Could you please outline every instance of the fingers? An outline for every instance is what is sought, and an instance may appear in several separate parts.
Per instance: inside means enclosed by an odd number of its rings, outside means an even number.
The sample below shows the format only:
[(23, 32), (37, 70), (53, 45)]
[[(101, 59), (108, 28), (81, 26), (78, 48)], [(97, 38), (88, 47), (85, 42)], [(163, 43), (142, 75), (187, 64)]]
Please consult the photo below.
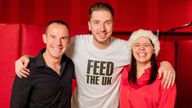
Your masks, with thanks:
[(164, 72), (162, 76), (162, 83), (161, 83), (163, 86), (164, 89), (166, 87), (168, 78), (167, 77), (167, 72), (168, 74), (167, 70), (164, 70)]
[(172, 77), (172, 81), (171, 85), (173, 86), (175, 82), (176, 77), (176, 73), (175, 70)]
[(163, 70), (165, 71), (163, 76), (162, 85), (163, 83), (163, 88), (168, 88), (172, 85), (174, 85), (175, 81), (175, 71), (174, 70), (170, 71), (171, 70), (167, 71), (169, 70)]
[(16, 72), (16, 75), (20, 78), (22, 78), (22, 76)]
[(159, 67), (158, 72), (158, 79), (161, 79), (163, 75), (162, 67)]
[(29, 58), (25, 58), (27, 59), (24, 59), (23, 63), (23, 67), (26, 68), (27, 68), (28, 65), (30, 61)]
[(165, 61), (160, 63), (162, 64), (161, 65), (159, 69), (159, 80), (162, 76), (162, 84), (163, 88), (168, 88), (172, 85), (174, 85), (175, 81), (175, 71), (173, 67), (172, 68), (171, 64)]
[(29, 74), (29, 70), (23, 68), (20, 72), (19, 74), (23, 77), (25, 77), (26, 78)]
[(15, 71), (17, 76), (21, 78), (23, 77), (19, 74), (19, 69), (17, 68), (21, 67), (22, 63), (22, 61), (21, 63), (18, 59), (15, 63)]
[(174, 69), (173, 68), (171, 72), (169, 72), (170, 74), (170, 81), (167, 87), (168, 88), (171, 86), (173, 86), (175, 82), (176, 75), (174, 74), (176, 74)]
[(24, 62), (22, 60), (18, 59), (15, 63), (15, 71), (17, 76), (21, 78), (24, 77), (25, 77), (26, 79), (27, 75), (29, 75), (29, 69), (25, 68), (28, 66), (24, 67)]
[(163, 73), (159, 71), (158, 74), (158, 79), (161, 79), (163, 75)]
[(169, 88), (172, 82), (172, 76), (170, 71), (168, 71), (167, 76), (166, 80), (167, 78), (166, 85), (164, 88)]
[(30, 71), (28, 70), (29, 69), (23, 68), (20, 70), (16, 71), (17, 76), (21, 78), (24, 77), (26, 78), (29, 74)]

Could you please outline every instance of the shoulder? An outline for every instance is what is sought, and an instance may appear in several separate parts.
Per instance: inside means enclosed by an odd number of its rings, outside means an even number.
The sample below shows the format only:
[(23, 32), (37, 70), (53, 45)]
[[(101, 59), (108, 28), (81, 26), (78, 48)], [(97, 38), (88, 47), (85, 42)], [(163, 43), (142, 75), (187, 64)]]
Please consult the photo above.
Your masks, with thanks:
[(130, 65), (126, 65), (125, 67), (124, 65), (123, 71), (129, 71), (130, 69)]
[(43, 58), (39, 56), (40, 54), (39, 55), (33, 58), (30, 58), (30, 62), (28, 66), (28, 67), (30, 71), (30, 76), (36, 73), (39, 73), (40, 68), (45, 66), (46, 65)]
[(130, 69), (130, 65), (126, 65), (126, 67), (125, 65), (122, 71), (122, 74), (124, 77), (127, 76)]
[(130, 65), (126, 65), (123, 69), (122, 72), (121, 85), (127, 86), (128, 84), (128, 75), (130, 67)]
[(70, 39), (69, 46), (72, 47), (82, 45), (82, 43), (84, 43), (90, 40), (91, 39), (91, 35), (89, 34), (83, 34), (79, 35), (76, 35)]
[(75, 36), (71, 38), (71, 42), (72, 41), (84, 40), (90, 37), (92, 35), (88, 34), (82, 34), (78, 35), (75, 35)]
[(69, 47), (75, 48), (79, 48), (81, 46), (85, 46), (85, 45), (90, 43), (92, 39), (92, 35), (90, 34), (84, 34), (80, 35), (76, 35), (75, 37), (71, 38), (70, 42), (69, 43)]
[(30, 58), (30, 61), (28, 67), (30, 68), (34, 68), (36, 65), (37, 61), (37, 57), (33, 57), (35, 58)]
[(127, 43), (128, 43), (128, 40), (126, 40), (118, 38), (112, 36), (111, 39), (116, 42)]
[(63, 61), (70, 62), (74, 62), (65, 54), (63, 54), (62, 59), (62, 63)]
[(120, 39), (115, 37), (111, 37), (111, 45), (118, 47), (125, 48), (127, 49), (128, 47), (128, 41), (126, 40)]
[(74, 64), (72, 60), (65, 54), (63, 54), (62, 61), (60, 62), (66, 62), (68, 65), (73, 66), (74, 66)]

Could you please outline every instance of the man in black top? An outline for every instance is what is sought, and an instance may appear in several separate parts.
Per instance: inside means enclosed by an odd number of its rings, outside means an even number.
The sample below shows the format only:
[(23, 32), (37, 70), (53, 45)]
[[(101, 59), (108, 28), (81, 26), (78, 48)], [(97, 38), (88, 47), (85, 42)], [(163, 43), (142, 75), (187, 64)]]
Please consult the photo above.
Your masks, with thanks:
[(73, 63), (64, 53), (67, 47), (69, 39), (69, 28), (67, 24), (62, 21), (58, 20), (54, 20), (50, 22), (49, 22), (46, 29), (46, 33), (42, 35), (43, 39), (44, 44), (45, 42), (46, 48), (42, 49), (38, 55), (32, 59), (29, 65), (30, 73), (29, 77), (25, 78), (22, 79), (17, 76), (16, 75), (15, 79), (12, 92), (11, 101), (11, 108), (70, 108), (71, 106), (72, 84), (72, 80), (74, 72), (74, 65)]

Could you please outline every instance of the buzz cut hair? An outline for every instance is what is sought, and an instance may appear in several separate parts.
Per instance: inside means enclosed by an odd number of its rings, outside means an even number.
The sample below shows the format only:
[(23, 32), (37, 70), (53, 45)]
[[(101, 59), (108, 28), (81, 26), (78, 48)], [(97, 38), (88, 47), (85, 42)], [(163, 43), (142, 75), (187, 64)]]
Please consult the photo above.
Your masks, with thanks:
[(48, 23), (46, 26), (46, 30), (45, 28), (46, 32), (47, 32), (48, 27), (52, 24), (54, 23), (63, 25), (67, 27), (69, 30), (69, 25), (65, 22), (61, 20), (52, 20), (49, 22)]

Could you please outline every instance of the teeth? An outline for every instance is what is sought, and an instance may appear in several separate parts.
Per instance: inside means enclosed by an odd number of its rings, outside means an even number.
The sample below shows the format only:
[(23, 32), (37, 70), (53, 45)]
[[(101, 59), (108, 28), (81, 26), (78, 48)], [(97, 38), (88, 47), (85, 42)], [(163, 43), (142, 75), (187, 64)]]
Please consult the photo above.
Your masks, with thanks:
[(137, 54), (141, 57), (147, 56), (146, 55), (146, 53), (143, 53), (141, 52)]

